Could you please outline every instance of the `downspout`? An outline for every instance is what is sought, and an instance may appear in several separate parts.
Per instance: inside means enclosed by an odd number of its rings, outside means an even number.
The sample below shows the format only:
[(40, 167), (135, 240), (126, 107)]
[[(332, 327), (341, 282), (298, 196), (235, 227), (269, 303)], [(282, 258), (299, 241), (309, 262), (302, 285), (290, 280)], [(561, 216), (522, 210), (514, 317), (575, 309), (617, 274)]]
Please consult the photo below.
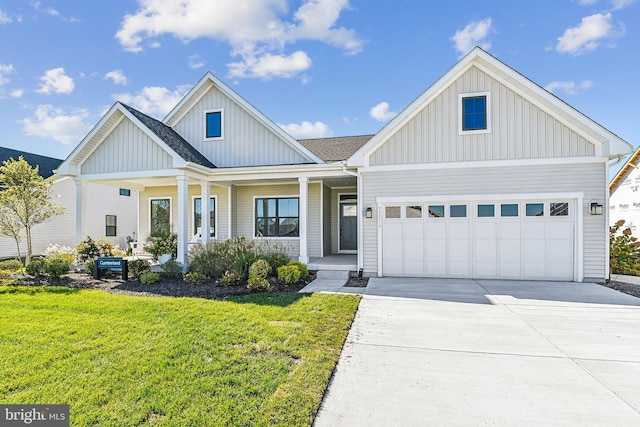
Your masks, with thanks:
[[(616, 161), (612, 163), (609, 163), (609, 167), (613, 166), (621, 162), (625, 156), (623, 155), (619, 155), (616, 157)], [(638, 167), (632, 164), (630, 164), (632, 167), (637, 168), (639, 168)]]
[(354, 172), (347, 170), (345, 161), (341, 162), (342, 170), (345, 174), (353, 176), (357, 178), (357, 208), (358, 214), (357, 218), (358, 236), (358, 249), (357, 253), (358, 265), (358, 272), (361, 277), (363, 270), (363, 253), (364, 241), (363, 237), (362, 200), (362, 186), (361, 184), (362, 180), (360, 171)]

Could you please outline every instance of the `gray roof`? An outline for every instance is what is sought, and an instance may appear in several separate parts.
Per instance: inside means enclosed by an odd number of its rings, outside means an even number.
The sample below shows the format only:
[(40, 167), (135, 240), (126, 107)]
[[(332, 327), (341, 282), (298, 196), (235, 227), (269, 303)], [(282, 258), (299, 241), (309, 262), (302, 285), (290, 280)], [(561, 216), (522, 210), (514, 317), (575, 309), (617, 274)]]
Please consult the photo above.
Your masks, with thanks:
[(0, 147), (0, 163), (10, 159), (18, 160), (21, 155), (32, 167), (39, 166), (39, 173), (43, 178), (47, 178), (53, 175), (55, 170), (62, 162), (62, 160), (22, 151), (3, 147)]
[(170, 147), (174, 151), (186, 161), (194, 163), (211, 168), (217, 167), (183, 138), (172, 128), (166, 125), (160, 121), (146, 115), (131, 107), (121, 103), (125, 108), (139, 120), (152, 132)]
[(324, 161), (329, 162), (343, 161), (350, 157), (375, 135), (360, 135), (354, 136), (308, 139), (298, 140), (302, 145)]

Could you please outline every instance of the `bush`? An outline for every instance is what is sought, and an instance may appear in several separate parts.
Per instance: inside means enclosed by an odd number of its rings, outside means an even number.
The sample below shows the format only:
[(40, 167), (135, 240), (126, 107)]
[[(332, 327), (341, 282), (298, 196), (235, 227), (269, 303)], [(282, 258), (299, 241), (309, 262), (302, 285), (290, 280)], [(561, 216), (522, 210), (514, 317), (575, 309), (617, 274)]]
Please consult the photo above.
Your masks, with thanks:
[(278, 280), (286, 284), (290, 284), (298, 282), (301, 278), (301, 273), (300, 268), (296, 265), (292, 265), (288, 264), (278, 268)]
[(59, 253), (57, 254), (53, 254), (46, 257), (46, 261), (53, 260), (62, 260), (66, 261), (69, 265), (73, 263), (74, 261), (74, 255), (72, 254), (63, 253)]
[(286, 265), (290, 265), (297, 266), (301, 273), (301, 278), (305, 278), (309, 275), (309, 271), (307, 265), (299, 261), (291, 261)]
[(22, 265), (21, 261), (17, 259), (7, 259), (9, 260), (0, 261), (0, 270), (7, 270), (13, 272), (11, 273), (16, 272), (21, 270), (23, 266)]
[(267, 261), (261, 259), (254, 262), (249, 269), (249, 278), (257, 278), (264, 279), (270, 276), (271, 272), (271, 267)]
[(625, 228), (618, 235), (619, 230), (625, 225), (625, 220), (620, 220), (615, 225), (610, 227), (610, 268), (612, 273), (632, 275), (636, 276), (640, 275), (640, 254), (639, 252), (640, 244), (635, 236), (634, 238), (630, 228)]
[(286, 265), (290, 260), (286, 253), (278, 252), (274, 252), (272, 253), (266, 253), (259, 256), (260, 259), (263, 259), (268, 262), (271, 267), (271, 271), (269, 276), (276, 277), (277, 275), (277, 269), (282, 266)]
[(205, 283), (208, 279), (208, 277), (200, 273), (191, 271), (193, 272), (191, 272), (185, 273), (183, 277), (184, 281), (190, 284), (195, 285), (200, 285)]
[(13, 271), (4, 269), (0, 269), (0, 279), (7, 279), (11, 277), (13, 273)]
[(39, 277), (43, 275), (45, 270), (45, 260), (41, 258), (32, 258), (30, 262), (26, 267), (26, 272), (30, 275), (35, 277)]
[(151, 272), (151, 267), (150, 263), (146, 260), (142, 259), (136, 259), (128, 262), (128, 271), (130, 276), (135, 279), (139, 279), (143, 274)]
[(216, 281), (216, 285), (221, 286), (231, 286), (236, 285), (240, 283), (240, 277), (230, 270), (227, 270), (221, 277), (220, 275), (220, 279)]
[(50, 277), (54, 279), (58, 279), (63, 275), (69, 273), (70, 263), (67, 258), (62, 254), (47, 259), (45, 260), (44, 269), (44, 273)]
[(146, 240), (144, 247), (145, 251), (153, 256), (154, 260), (158, 260), (158, 256), (165, 254), (170, 254), (175, 259), (177, 256), (177, 234), (167, 230), (153, 231), (150, 236)]
[[(56, 255), (63, 254), (71, 255), (73, 257), (76, 253), (74, 249), (70, 247), (58, 245), (59, 244), (49, 244), (43, 252), (43, 256), (46, 258)], [(72, 260), (71, 262), (73, 262), (73, 258)]]
[(268, 292), (272, 290), (270, 283), (266, 278), (261, 279), (256, 277), (250, 277), (248, 281), (247, 288), (255, 292)]
[(140, 280), (142, 284), (152, 284), (158, 282), (160, 279), (160, 275), (157, 273), (151, 272), (143, 274), (140, 278)]
[(161, 265), (161, 277), (171, 279), (182, 278), (183, 274), (183, 265), (175, 260), (171, 260)]
[(252, 264), (258, 259), (258, 255), (253, 252), (246, 252), (244, 253), (238, 253), (233, 261), (231, 269), (234, 271), (241, 281), (246, 281), (249, 277), (249, 270)]
[(95, 241), (90, 237), (88, 237), (83, 241), (79, 242), (76, 247), (76, 258), (78, 262), (87, 265), (88, 261), (93, 260), (99, 257), (112, 257), (115, 247), (112, 242), (110, 242), (103, 238)]

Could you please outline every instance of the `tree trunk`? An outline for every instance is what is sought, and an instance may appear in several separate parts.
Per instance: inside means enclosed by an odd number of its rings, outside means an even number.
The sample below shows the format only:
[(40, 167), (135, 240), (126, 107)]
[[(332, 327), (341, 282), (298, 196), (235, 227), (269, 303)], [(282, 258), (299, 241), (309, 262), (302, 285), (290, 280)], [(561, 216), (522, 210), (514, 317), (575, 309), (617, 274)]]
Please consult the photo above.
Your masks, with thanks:
[(18, 258), (24, 268), (26, 266), (26, 262), (23, 262), (21, 255), (20, 245), (20, 241), (18, 238), (14, 238), (15, 242), (16, 242), (17, 248)]
[(25, 265), (27, 265), (30, 263), (32, 252), (31, 231), (30, 227), (25, 227), (25, 231), (27, 244), (27, 252), (25, 261)]

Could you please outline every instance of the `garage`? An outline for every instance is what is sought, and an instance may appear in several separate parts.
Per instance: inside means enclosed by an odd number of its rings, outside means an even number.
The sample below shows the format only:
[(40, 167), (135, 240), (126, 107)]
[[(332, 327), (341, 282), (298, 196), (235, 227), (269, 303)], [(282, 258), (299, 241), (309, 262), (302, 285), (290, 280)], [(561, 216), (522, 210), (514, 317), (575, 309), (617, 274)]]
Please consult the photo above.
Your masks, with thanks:
[(575, 274), (576, 223), (575, 201), (570, 199), (549, 200), (508, 200), (386, 203), (381, 206), (382, 276), (473, 278), (533, 280), (574, 280)]

